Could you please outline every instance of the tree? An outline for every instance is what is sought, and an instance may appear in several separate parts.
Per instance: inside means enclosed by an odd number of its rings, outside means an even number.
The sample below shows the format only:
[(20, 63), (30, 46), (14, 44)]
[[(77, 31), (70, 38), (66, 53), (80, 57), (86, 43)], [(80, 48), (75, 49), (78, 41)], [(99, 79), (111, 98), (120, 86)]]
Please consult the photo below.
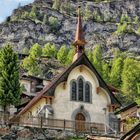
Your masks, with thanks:
[(41, 57), (42, 53), (42, 49), (40, 45), (37, 43), (33, 45), (30, 50), (29, 53), (32, 58), (37, 58)]
[(36, 19), (36, 7), (35, 4), (32, 8), (30, 13), (29, 16), (31, 19)]
[(75, 51), (73, 48), (69, 48), (71, 49), (68, 51), (67, 59), (66, 57), (66, 63), (64, 64), (68, 65), (72, 63), (73, 59), (73, 58)]
[(53, 3), (53, 4), (52, 8), (58, 10), (60, 9), (60, 4), (61, 6), (60, 0), (54, 0)]
[(29, 54), (29, 50), (26, 46), (24, 49), (23, 47), (22, 53), (27, 54)]
[(101, 46), (97, 44), (95, 47), (95, 49), (93, 51), (93, 64), (98, 72), (99, 72), (100, 76), (102, 73), (102, 53)]
[(88, 59), (91, 61), (89, 62), (93, 62), (93, 51), (91, 50), (90, 49), (87, 53)]
[(62, 45), (62, 46), (59, 50), (57, 54), (57, 58), (61, 63), (65, 64), (66, 63), (67, 55), (67, 49), (65, 45)]
[(44, 49), (43, 47), (42, 52), (43, 56), (54, 57), (56, 57), (57, 51), (56, 46), (54, 44), (48, 43), (46, 45), (45, 43)]
[(9, 105), (16, 105), (21, 102), (20, 101), (21, 90), (19, 80), (19, 64), (17, 54), (16, 55), (12, 49), (11, 45), (8, 44), (1, 50), (0, 55), (0, 104), (3, 108), (6, 113), (8, 110)]
[(124, 62), (124, 65), (122, 73), (122, 89), (123, 93), (127, 96), (129, 101), (139, 101), (140, 97), (140, 94), (138, 92), (138, 83), (140, 83), (140, 66), (139, 62), (135, 60), (130, 58), (126, 58)]
[(27, 57), (23, 60), (22, 67), (27, 70), (29, 75), (33, 75), (37, 76), (42, 74), (41, 71), (41, 67), (40, 69), (39, 64), (37, 60), (37, 59), (29, 55), (29, 57)]
[(84, 19), (86, 20), (93, 19), (93, 14), (91, 10), (90, 11), (89, 7), (87, 3), (85, 8), (84, 15)]
[(102, 64), (102, 74), (103, 80), (107, 83), (109, 83), (110, 70), (109, 65), (108, 63), (104, 62)]
[(113, 61), (113, 62), (110, 75), (110, 83), (114, 86), (118, 88), (120, 88), (122, 82), (121, 79), (121, 75), (123, 67), (123, 60), (120, 56), (119, 58), (115, 58)]

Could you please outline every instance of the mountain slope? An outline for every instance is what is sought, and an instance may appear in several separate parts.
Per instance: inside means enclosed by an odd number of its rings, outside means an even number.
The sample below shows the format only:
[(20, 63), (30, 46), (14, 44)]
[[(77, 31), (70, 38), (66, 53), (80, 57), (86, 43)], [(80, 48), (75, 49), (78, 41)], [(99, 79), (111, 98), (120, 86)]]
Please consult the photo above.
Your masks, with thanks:
[(105, 54), (109, 54), (112, 48), (119, 49), (122, 51), (126, 51), (134, 54), (138, 56), (140, 53), (140, 46), (139, 48), (140, 40), (140, 0), (119, 0), (107, 2), (96, 2), (83, 0), (78, 2), (65, 0), (60, 0), (63, 2), (57, 3), (60, 5), (55, 5), (55, 3), (50, 0), (35, 0), (35, 2), (31, 4), (19, 8), (13, 11), (13, 14), (7, 18), (7, 21), (3, 22), (0, 26), (0, 46), (7, 42), (11, 42), (13, 45), (15, 50), (22, 52), (24, 47), (30, 48), (33, 44), (37, 42), (43, 46), (46, 42), (51, 42), (55, 44), (59, 47), (63, 44), (71, 45), (74, 39), (75, 34), (76, 22), (76, 7), (80, 4), (82, 7), (83, 22), (83, 26), (85, 33), (85, 37), (88, 43), (85, 48), (93, 48), (97, 44), (101, 44), (104, 49), (106, 53)]

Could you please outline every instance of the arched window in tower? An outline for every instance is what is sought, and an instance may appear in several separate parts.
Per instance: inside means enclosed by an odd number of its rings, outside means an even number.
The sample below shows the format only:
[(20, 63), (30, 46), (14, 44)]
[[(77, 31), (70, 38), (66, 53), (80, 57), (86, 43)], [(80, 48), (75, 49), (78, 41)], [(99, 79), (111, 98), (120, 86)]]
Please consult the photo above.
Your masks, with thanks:
[(80, 78), (78, 82), (78, 99), (79, 101), (83, 101), (83, 84), (84, 84), (82, 79)]
[(90, 102), (90, 86), (87, 82), (85, 85), (85, 102)]
[(71, 98), (73, 100), (77, 100), (77, 85), (75, 81), (73, 81), (71, 87), (71, 93), (72, 91)]

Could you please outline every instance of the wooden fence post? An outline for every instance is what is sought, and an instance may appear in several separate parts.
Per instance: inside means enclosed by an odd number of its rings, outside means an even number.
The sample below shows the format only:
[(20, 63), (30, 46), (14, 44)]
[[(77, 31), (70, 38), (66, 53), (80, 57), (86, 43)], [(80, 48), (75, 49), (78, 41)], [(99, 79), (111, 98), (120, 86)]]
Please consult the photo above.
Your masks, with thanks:
[(66, 127), (66, 120), (64, 118), (64, 131)]

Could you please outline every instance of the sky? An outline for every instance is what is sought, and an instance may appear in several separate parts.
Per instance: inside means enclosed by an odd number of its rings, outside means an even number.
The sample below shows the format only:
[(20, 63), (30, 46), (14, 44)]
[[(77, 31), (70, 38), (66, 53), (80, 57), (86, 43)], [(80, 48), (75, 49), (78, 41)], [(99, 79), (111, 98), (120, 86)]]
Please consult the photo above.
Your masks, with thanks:
[(0, 0), (0, 23), (3, 22), (6, 18), (7, 17), (11, 15), (13, 10), (17, 8), (20, 2), (21, 5), (25, 5), (30, 3), (34, 1), (35, 0)]

